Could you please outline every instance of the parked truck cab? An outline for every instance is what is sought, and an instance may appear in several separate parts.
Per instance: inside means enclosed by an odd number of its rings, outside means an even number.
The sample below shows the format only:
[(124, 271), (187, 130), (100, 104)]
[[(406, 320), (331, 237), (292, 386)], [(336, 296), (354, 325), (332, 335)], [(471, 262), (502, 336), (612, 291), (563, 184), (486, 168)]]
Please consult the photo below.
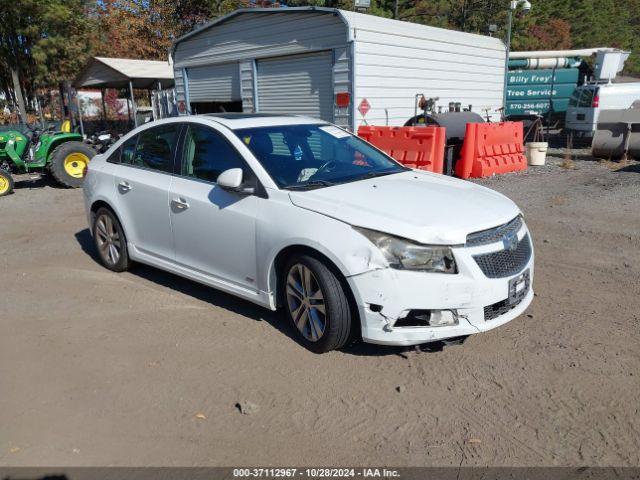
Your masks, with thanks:
[(627, 109), (631, 107), (635, 101), (640, 100), (640, 82), (636, 83), (606, 84), (588, 84), (577, 88), (571, 98), (567, 109), (565, 125), (566, 130), (571, 132), (578, 136), (592, 137), (596, 127), (600, 111), (605, 110)]

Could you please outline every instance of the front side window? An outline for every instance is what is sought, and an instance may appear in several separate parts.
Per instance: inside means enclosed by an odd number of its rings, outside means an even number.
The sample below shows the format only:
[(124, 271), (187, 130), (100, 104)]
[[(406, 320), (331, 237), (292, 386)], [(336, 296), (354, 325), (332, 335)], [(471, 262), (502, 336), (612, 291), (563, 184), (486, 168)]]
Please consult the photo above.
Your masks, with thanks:
[(211, 182), (216, 182), (219, 175), (227, 169), (236, 168), (242, 168), (246, 180), (250, 173), (242, 158), (235, 148), (220, 134), (210, 128), (198, 125), (189, 125), (185, 135), (184, 150), (181, 175)]
[(246, 144), (280, 188), (297, 189), (316, 188), (341, 183), (346, 183), (372, 177), (402, 172), (407, 169), (354, 135), (334, 126), (325, 124), (310, 124), (308, 125), (289, 125), (240, 129), (235, 131), (236, 135)]
[(126, 141), (122, 146), (121, 163), (143, 168), (170, 173), (173, 171), (173, 161), (178, 135), (178, 124), (169, 124), (148, 129)]

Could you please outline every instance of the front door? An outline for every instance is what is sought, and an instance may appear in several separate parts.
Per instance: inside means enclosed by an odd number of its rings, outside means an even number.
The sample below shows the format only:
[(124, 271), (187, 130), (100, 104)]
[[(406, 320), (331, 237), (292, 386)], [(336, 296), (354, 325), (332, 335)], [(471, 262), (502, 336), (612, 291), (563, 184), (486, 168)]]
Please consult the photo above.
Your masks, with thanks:
[(177, 263), (190, 269), (213, 277), (217, 280), (229, 283), (234, 286), (256, 291), (256, 253), (255, 244), (256, 212), (262, 199), (256, 196), (226, 191), (216, 184), (218, 174), (230, 168), (243, 168), (246, 183), (255, 182), (255, 177), (238, 152), (224, 137), (222, 133), (210, 127), (191, 123), (185, 129), (184, 142), (179, 175), (174, 177), (169, 194), (170, 212), (173, 229)]
[(122, 147), (118, 167), (114, 176), (115, 185), (118, 195), (118, 209), (128, 242), (133, 244), (135, 249), (141, 253), (171, 261), (175, 258), (169, 211), (169, 190), (172, 178), (173, 165), (177, 142), (179, 125), (175, 124), (168, 124), (145, 130), (125, 142)]
[(569, 106), (567, 110), (565, 122), (567, 129), (588, 132), (595, 130), (599, 110), (598, 106), (599, 96), (598, 98), (599, 88), (596, 86), (585, 86), (587, 87), (577, 88), (574, 93), (569, 102)]

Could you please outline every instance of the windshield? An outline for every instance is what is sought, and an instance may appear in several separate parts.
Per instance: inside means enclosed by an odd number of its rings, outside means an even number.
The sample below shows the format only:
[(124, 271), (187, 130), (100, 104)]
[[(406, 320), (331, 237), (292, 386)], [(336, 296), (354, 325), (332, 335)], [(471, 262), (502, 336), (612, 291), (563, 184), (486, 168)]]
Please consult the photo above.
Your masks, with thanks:
[(407, 169), (355, 136), (335, 126), (324, 124), (320, 125), (289, 125), (240, 129), (235, 131), (236, 135), (246, 144), (280, 188), (295, 189), (305, 189), (318, 188), (401, 172)]

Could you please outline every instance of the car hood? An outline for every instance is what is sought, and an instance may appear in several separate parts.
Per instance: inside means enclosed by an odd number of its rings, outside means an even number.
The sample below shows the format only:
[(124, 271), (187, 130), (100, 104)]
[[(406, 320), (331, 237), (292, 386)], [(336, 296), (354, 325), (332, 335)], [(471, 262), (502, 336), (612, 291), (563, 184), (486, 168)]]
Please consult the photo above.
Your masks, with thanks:
[(388, 233), (424, 244), (457, 245), (465, 243), (467, 234), (498, 226), (511, 220), (520, 213), (518, 207), (510, 200), (497, 192), (470, 182), (421, 171), (409, 171), (396, 174), (308, 191), (294, 191), (289, 193), (292, 203), (299, 207), (329, 216), (352, 225)]

